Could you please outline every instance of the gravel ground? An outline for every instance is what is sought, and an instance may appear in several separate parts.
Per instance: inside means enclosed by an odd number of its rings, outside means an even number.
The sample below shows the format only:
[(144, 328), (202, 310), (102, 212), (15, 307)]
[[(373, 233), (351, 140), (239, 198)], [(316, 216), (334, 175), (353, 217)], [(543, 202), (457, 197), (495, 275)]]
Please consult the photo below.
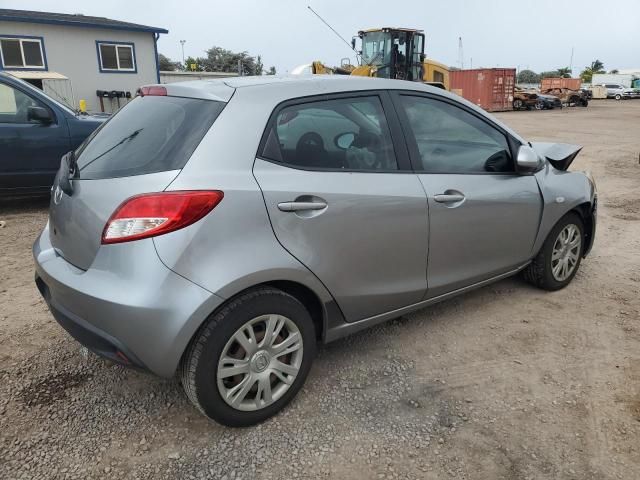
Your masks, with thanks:
[(640, 479), (640, 139), (634, 129), (640, 121), (640, 102), (594, 101), (589, 107), (546, 112), (510, 112), (497, 115), (530, 139), (579, 143), (586, 146), (572, 168), (592, 170), (598, 182), (601, 206), (596, 245), (569, 288), (551, 294), (537, 290), (517, 278), (506, 280), (321, 348), (305, 388), (283, 413), (259, 426), (241, 430), (228, 429), (206, 420), (187, 402), (176, 379), (168, 381), (81, 355), (79, 347), (53, 320), (34, 286), (30, 246), (46, 220), (47, 200), (0, 201), (0, 271), (0, 479), (41, 478), (175, 478), (270, 479), (290, 478), (529, 479)]

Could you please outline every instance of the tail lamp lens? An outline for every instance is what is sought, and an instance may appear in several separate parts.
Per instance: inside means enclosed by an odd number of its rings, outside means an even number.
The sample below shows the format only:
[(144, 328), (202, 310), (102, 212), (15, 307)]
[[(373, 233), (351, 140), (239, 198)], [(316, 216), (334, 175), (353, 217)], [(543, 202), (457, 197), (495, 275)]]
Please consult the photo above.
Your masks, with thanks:
[(167, 96), (167, 91), (165, 87), (159, 86), (145, 86), (139, 88), (137, 93), (141, 96)]
[(144, 194), (132, 197), (121, 204), (112, 215), (105, 226), (102, 237), (102, 244), (108, 244), (126, 242), (161, 235), (183, 228), (196, 222), (209, 213), (222, 200), (224, 195), (222, 191), (178, 191), (174, 192), (167, 192)]

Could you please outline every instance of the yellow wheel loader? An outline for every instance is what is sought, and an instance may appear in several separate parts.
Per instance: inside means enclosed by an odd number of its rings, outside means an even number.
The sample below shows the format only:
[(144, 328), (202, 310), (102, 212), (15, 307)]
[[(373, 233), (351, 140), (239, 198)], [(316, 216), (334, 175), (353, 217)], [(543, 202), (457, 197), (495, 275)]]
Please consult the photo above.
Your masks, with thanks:
[(449, 70), (447, 66), (426, 58), (424, 52), (425, 36), (422, 30), (399, 28), (379, 28), (359, 31), (357, 36), (352, 39), (352, 48), (356, 51), (356, 37), (361, 40), (361, 50), (357, 52), (360, 58), (360, 66), (354, 66), (343, 60), (342, 65), (338, 67), (330, 68), (318, 61), (313, 62), (311, 66), (312, 74), (335, 74), (352, 75), (418, 81), (434, 85), (449, 91)]

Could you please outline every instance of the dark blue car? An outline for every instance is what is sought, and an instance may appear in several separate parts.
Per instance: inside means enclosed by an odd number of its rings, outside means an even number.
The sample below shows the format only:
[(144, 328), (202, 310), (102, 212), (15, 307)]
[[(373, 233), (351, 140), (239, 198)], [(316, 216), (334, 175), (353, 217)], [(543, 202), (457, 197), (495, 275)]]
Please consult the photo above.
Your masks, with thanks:
[(63, 155), (69, 151), (74, 149), (109, 117), (79, 114), (48, 96), (33, 86), (8, 74), (0, 72), (0, 196), (47, 193), (50, 189)]

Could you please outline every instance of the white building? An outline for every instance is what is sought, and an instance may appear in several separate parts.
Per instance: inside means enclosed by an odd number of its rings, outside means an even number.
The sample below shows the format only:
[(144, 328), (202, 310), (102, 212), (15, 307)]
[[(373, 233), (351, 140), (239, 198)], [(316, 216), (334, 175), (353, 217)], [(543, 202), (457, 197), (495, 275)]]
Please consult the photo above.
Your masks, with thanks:
[(98, 17), (31, 11), (0, 9), (0, 69), (26, 80), (73, 108), (78, 108), (81, 98), (87, 102), (87, 111), (114, 111), (134, 96), (139, 86), (160, 81), (157, 56), (157, 40), (160, 34), (169, 32), (165, 29)]

